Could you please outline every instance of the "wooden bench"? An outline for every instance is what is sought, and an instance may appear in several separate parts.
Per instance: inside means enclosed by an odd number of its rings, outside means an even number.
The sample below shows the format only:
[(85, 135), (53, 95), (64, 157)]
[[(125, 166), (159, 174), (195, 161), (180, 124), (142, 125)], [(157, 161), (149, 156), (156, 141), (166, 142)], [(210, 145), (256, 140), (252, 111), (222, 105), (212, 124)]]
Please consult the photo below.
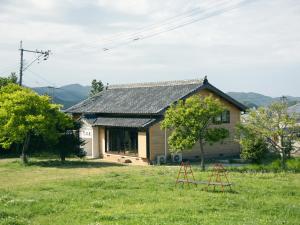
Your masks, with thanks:
[(217, 186), (230, 186), (233, 184), (231, 183), (226, 183), (216, 182), (200, 181), (188, 180), (180, 179), (176, 182), (181, 183), (185, 183), (200, 184), (212, 185)]

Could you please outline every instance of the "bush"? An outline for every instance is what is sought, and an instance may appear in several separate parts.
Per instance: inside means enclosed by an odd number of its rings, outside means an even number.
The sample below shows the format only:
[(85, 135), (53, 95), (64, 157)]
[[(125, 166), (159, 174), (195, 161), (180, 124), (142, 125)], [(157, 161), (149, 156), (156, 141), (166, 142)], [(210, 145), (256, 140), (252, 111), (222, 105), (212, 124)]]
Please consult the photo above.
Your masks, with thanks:
[(297, 172), (300, 172), (300, 158), (295, 158), (287, 160), (287, 165), (288, 169), (293, 170)]
[(252, 139), (248, 138), (247, 140), (246, 138), (241, 140), (241, 144), (242, 148), (241, 157), (242, 159), (249, 160), (253, 162), (258, 163), (262, 161), (265, 157), (268, 152), (268, 147), (264, 140), (260, 138), (261, 139)]
[(74, 155), (80, 158), (82, 158), (86, 156), (86, 152), (81, 148), (81, 145), (84, 144), (84, 141), (80, 139), (79, 135), (77, 131), (67, 131), (66, 133), (59, 138), (59, 142), (55, 145), (55, 149), (58, 155), (60, 156), (61, 160), (61, 161), (65, 161), (65, 158), (70, 156)]

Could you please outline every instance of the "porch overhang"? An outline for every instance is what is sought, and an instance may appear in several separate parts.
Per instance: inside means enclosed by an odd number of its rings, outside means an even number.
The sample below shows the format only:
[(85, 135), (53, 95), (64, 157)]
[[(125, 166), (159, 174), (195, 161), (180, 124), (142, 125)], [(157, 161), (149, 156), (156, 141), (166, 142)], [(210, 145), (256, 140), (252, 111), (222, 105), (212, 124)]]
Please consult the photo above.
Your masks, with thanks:
[(149, 118), (134, 118), (114, 117), (96, 117), (94, 118), (80, 118), (82, 119), (89, 123), (92, 126), (99, 126), (114, 127), (118, 127), (137, 128), (145, 128), (152, 125), (152, 124), (156, 122), (157, 119)]

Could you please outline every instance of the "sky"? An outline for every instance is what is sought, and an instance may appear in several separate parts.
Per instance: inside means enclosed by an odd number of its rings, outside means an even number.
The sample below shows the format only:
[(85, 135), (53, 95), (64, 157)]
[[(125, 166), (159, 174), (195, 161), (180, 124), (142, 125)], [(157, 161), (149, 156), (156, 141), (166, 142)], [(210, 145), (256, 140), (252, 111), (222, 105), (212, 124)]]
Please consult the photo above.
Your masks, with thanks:
[[(24, 72), (24, 84), (30, 86), (58, 86), (75, 83), (89, 85), (92, 79), (101, 80), (105, 83), (114, 84), (173, 80), (200, 79), (207, 75), (209, 82), (225, 92), (232, 91), (255, 92), (275, 97), (285, 95), (300, 96), (300, 0), (172, 0), (21, 0), (0, 0), (0, 75), (4, 76), (16, 71), (18, 75), (20, 58), (19, 44), (22, 39), (24, 49), (52, 50), (48, 60), (34, 63)], [(25, 66), (35, 58), (36, 54), (24, 52)]]

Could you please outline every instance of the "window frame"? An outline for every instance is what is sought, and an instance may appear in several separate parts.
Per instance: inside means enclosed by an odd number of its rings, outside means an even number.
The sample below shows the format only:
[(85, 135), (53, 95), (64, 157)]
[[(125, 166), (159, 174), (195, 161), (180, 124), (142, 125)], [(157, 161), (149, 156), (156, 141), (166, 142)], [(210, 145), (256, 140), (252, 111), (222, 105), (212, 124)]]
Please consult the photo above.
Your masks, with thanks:
[(229, 124), (230, 122), (230, 110), (226, 110), (224, 111), (219, 115), (213, 118), (213, 123), (216, 124)]

